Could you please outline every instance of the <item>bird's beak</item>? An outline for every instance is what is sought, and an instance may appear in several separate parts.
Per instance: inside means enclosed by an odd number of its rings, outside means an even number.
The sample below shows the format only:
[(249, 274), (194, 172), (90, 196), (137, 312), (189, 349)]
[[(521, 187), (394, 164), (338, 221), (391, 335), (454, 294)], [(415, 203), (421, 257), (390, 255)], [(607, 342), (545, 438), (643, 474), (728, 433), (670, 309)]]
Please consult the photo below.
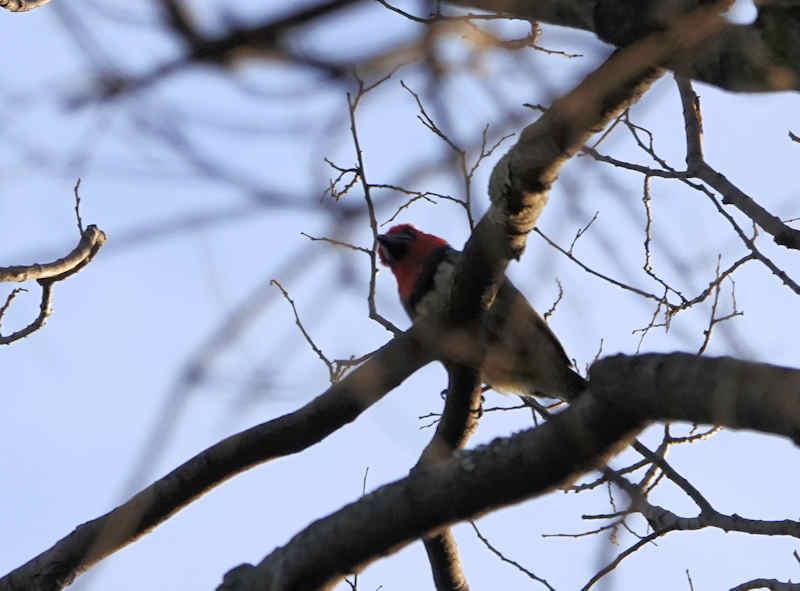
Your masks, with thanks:
[(397, 262), (402, 257), (406, 250), (410, 241), (408, 237), (401, 234), (382, 234), (377, 236), (378, 246), (378, 254), (382, 263), (387, 266), (390, 266)]

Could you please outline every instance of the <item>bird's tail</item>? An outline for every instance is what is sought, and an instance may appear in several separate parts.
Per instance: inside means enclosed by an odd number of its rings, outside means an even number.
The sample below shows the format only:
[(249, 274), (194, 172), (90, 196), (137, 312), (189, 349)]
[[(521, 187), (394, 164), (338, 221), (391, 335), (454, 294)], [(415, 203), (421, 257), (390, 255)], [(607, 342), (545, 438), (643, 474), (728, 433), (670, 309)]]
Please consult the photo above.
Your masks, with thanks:
[(530, 389), (525, 393), (527, 396), (553, 398), (557, 398), (567, 402), (573, 401), (585, 391), (588, 387), (588, 382), (576, 372), (570, 368), (564, 366), (564, 373), (548, 387), (538, 386)]

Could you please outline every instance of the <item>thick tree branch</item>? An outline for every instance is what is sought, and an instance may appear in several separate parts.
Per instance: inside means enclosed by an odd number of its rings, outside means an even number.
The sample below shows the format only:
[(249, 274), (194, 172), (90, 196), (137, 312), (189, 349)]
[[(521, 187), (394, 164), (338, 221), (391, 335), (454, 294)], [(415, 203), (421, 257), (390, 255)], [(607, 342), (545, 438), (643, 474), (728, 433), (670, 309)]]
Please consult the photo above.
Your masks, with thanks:
[(81, 525), (45, 552), (0, 579), (0, 591), (47, 591), (60, 589), (69, 584), (76, 576), (107, 556), (133, 541), (212, 488), (249, 467), (286, 455), (301, 451), (358, 417), (362, 412), (399, 384), (409, 375), (431, 360), (420, 346), (411, 330), (395, 338), (339, 382), (297, 411), (254, 427), (223, 440), (186, 462), (109, 513)]
[[(469, 437), (476, 430), (481, 404), (481, 383), (479, 374), (475, 370), (460, 366), (450, 366), (448, 370), (449, 383), (447, 396), (444, 409), (434, 435), (422, 454), (412, 473), (416, 470), (430, 468), (439, 462), (450, 458), (453, 452), (464, 447)], [(434, 581), (437, 591), (468, 591), (469, 587), (461, 565), (455, 538), (449, 529), (443, 529), (423, 539), (431, 567)]]
[(617, 356), (597, 361), (590, 370), (591, 391), (541, 426), (460, 454), (428, 470), (416, 471), (407, 478), (385, 486), (304, 529), (285, 546), (276, 549), (257, 566), (243, 565), (229, 573), (220, 589), (237, 591), (290, 589), (299, 590), (330, 589), (343, 572), (356, 571), (378, 557), (394, 551), (427, 532), (538, 495), (565, 484), (582, 472), (598, 465), (627, 442), (647, 422), (657, 420), (681, 420), (702, 423), (713, 422), (730, 428), (743, 428), (797, 438), (800, 433), (800, 370), (722, 358), (704, 358), (681, 353), (665, 355)]
[[(783, 7), (778, 3), (756, 3), (758, 18), (752, 23), (743, 25), (727, 23), (694, 51), (675, 56), (666, 66), (683, 75), (728, 90), (746, 92), (762, 92), (800, 89), (800, 13), (796, 7), (788, 6)], [(668, 0), (508, 0), (446, 0), (449, 4), (501, 13), (516, 17), (595, 32), (601, 39), (618, 46), (623, 46), (654, 31), (663, 30), (671, 20), (677, 7), (685, 11), (703, 4), (699, 1), (675, 2)]]
[(558, 100), (535, 122), (523, 130), (518, 141), (495, 166), (490, 179), (489, 190), (492, 205), (477, 226), (466, 244), (455, 277), (451, 305), (451, 320), (457, 325), (477, 318), (482, 310), (491, 304), (498, 284), (510, 259), (518, 259), (524, 249), (528, 233), (532, 230), (548, 199), (549, 191), (565, 162), (581, 149), (588, 139), (637, 99), (663, 73), (657, 68), (672, 56), (691, 50), (721, 27), (724, 21), (718, 14), (718, 5), (714, 4), (678, 18), (670, 30), (652, 34), (615, 54), (586, 78), (572, 91)]
[(457, 544), (454, 536), (450, 528), (444, 528), (424, 538), (423, 542), (430, 565), (436, 591), (469, 591), (469, 586), (461, 562)]
[(800, 591), (800, 583), (785, 582), (774, 579), (758, 578), (759, 579), (754, 579), (731, 588), (730, 591), (746, 591), (760, 589), (767, 589), (773, 591)]
[(298, 534), (285, 546), (276, 549), (257, 566), (243, 565), (228, 573), (220, 589), (228, 591), (279, 590), (307, 591), (332, 588), (344, 572), (358, 571), (378, 557), (395, 551), (428, 532), (544, 492), (595, 466), (623, 435), (635, 432), (640, 424), (638, 418), (589, 396), (582, 396), (573, 406), (542, 426), (457, 455), (429, 469), (416, 471), (406, 478), (382, 487), (327, 517), (317, 521)]
[(706, 358), (684, 353), (675, 353), (667, 355), (653, 354), (634, 356), (619, 355), (598, 360), (589, 372), (593, 392), (617, 391), (624, 384), (626, 404), (654, 420), (683, 421), (720, 425), (738, 429), (750, 429), (789, 437), (796, 443), (800, 442), (800, 370), (744, 361), (728, 357)]
[(468, 439), (477, 427), (481, 403), (480, 377), (474, 369), (458, 366), (448, 366), (448, 372), (449, 384), (447, 397), (442, 415), (437, 425), (436, 432), (422, 453), (419, 461), (415, 469), (432, 465), (440, 461), (447, 459), (456, 451), (464, 447)]

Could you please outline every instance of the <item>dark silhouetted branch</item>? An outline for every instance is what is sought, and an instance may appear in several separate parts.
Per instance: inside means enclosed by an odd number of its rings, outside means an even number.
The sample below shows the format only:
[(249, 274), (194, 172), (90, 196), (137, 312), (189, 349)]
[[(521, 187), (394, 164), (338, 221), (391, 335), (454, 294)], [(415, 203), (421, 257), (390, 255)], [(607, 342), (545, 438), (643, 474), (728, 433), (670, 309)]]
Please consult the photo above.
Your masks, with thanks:
[[(795, 7), (774, 2), (756, 4), (759, 16), (750, 24), (726, 23), (693, 51), (675, 54), (666, 65), (682, 75), (728, 90), (746, 92), (763, 92), (800, 89), (800, 37), (794, 33), (798, 28), (798, 14)], [(651, 0), (645, 3), (640, 2), (565, 0), (447, 0), (448, 4), (500, 13), (505, 15), (594, 32), (605, 41), (621, 47), (654, 31), (662, 30), (681, 16), (676, 16), (676, 10), (688, 10), (703, 5), (703, 1), (673, 2), (669, 0)], [(718, 2), (717, 7), (728, 8), (732, 2)]]
[(399, 384), (409, 375), (431, 360), (419, 345), (412, 332), (407, 332), (393, 339), (366, 362), (300, 409), (227, 438), (194, 457), (107, 514), (81, 525), (45, 552), (0, 579), (0, 591), (47, 591), (61, 589), (89, 567), (141, 536), (204, 493), (247, 468), (283, 456), (301, 451), (357, 418), (362, 412)]
[(238, 591), (292, 589), (296, 591), (328, 589), (346, 572), (356, 572), (373, 560), (396, 550), (425, 533), (543, 493), (566, 484), (580, 474), (604, 462), (648, 422), (656, 420), (714, 423), (733, 428), (745, 428), (800, 439), (800, 370), (722, 358), (703, 358), (687, 354), (628, 356), (621, 355), (597, 361), (590, 370), (590, 392), (578, 398), (569, 408), (538, 427), (469, 451), (459, 452), (454, 458), (439, 463), (434, 469), (416, 471), (406, 478), (383, 487), (306, 528), (256, 566), (242, 565), (229, 573), (220, 589)]
[(730, 591), (747, 591), (759, 589), (767, 589), (771, 591), (800, 591), (800, 583), (784, 582), (775, 579), (757, 578), (731, 588)]
[(722, 174), (713, 169), (703, 158), (702, 143), (702, 119), (699, 100), (692, 87), (691, 81), (680, 76), (675, 76), (683, 107), (684, 122), (686, 131), (687, 149), (686, 163), (688, 174), (704, 181), (723, 196), (723, 203), (733, 205), (765, 231), (774, 237), (775, 243), (792, 249), (800, 249), (800, 230), (792, 228), (770, 212), (736, 186)]
[[(434, 435), (426, 447), (412, 473), (417, 470), (435, 469), (438, 462), (449, 459), (456, 450), (463, 448), (469, 437), (476, 430), (481, 404), (481, 378), (475, 370), (459, 366), (452, 366), (448, 368), (449, 385), (444, 410)], [(455, 539), (450, 529), (443, 529), (423, 539), (437, 591), (468, 591), (469, 587), (461, 564)]]

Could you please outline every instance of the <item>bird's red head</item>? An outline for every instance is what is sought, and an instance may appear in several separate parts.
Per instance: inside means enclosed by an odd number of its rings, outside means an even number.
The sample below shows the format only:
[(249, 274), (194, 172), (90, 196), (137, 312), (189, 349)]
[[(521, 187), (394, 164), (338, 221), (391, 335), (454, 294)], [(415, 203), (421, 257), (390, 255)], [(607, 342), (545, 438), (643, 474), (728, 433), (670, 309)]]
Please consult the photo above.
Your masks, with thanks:
[(439, 237), (421, 231), (409, 224), (401, 224), (392, 227), (387, 233), (378, 236), (378, 253), (381, 263), (389, 267), (395, 276), (397, 281), (400, 298), (405, 302), (409, 299), (420, 276), (433, 255), (443, 247), (447, 246), (447, 242)]

